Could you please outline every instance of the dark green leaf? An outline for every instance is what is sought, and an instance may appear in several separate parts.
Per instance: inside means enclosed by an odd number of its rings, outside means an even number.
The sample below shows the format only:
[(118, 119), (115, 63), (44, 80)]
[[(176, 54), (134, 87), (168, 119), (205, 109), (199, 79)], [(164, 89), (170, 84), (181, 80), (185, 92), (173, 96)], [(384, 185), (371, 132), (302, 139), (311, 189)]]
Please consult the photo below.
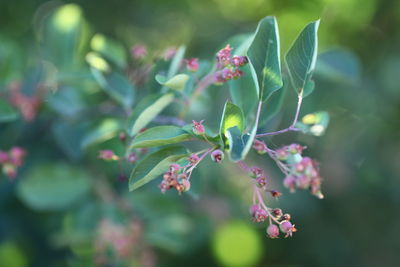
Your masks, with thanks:
[(292, 46), (288, 52), (286, 56), (286, 62), (292, 84), (295, 90), (299, 93), (303, 93), (304, 97), (307, 89), (307, 94), (311, 93), (313, 86), (308, 82), (310, 81), (316, 64), (317, 56), (318, 43), (317, 32), (319, 24), (319, 20), (316, 21), (311, 23), (306, 26), (297, 38)]
[(245, 146), (245, 142), (243, 139), (242, 133), (241, 132), (237, 126), (233, 126), (235, 127), (228, 128), (226, 133), (227, 141), (228, 139), (229, 148), (228, 150), (230, 158), (233, 161), (238, 161), (242, 159), (242, 152)]
[(270, 97), (273, 93), (281, 88), (283, 84), (281, 75), (280, 56), (280, 49), (278, 27), (275, 17), (266, 17), (259, 22), (253, 41), (250, 46), (247, 53), (253, 76), (259, 96), (260, 100), (264, 101)]
[(133, 85), (127, 78), (120, 74), (114, 71), (110, 73), (104, 73), (99, 70), (95, 68), (91, 68), (93, 74), (96, 80), (104, 91), (114, 99), (128, 109), (132, 106), (134, 98), (134, 90)]
[(132, 148), (139, 148), (161, 146), (180, 142), (187, 141), (193, 137), (185, 131), (178, 127), (174, 126), (158, 126), (150, 128), (143, 132), (137, 135), (132, 142), (130, 146)]
[(130, 177), (129, 184), (129, 190), (132, 191), (153, 180), (164, 173), (169, 169), (170, 165), (174, 163), (187, 156), (187, 152), (185, 148), (179, 146), (177, 147), (168, 147), (153, 153), (149, 155), (142, 160), (138, 164), (133, 170)]
[(9, 122), (18, 119), (18, 114), (16, 110), (9, 104), (5, 101), (0, 99), (0, 123), (3, 122)]
[(18, 183), (17, 193), (20, 199), (27, 205), (33, 209), (51, 211), (65, 209), (80, 201), (89, 190), (91, 185), (89, 177), (86, 172), (80, 169), (63, 164), (53, 164), (47, 165), (41, 165), (27, 173), (26, 177)]
[(263, 108), (260, 117), (259, 125), (262, 127), (278, 114), (282, 107), (287, 90), (287, 85), (284, 85), (281, 90), (280, 90), (274, 94), (263, 104)]
[(173, 101), (174, 97), (175, 96), (171, 93), (163, 95), (152, 95), (148, 96), (141, 101), (135, 108), (130, 116), (128, 120), (128, 132), (130, 136), (133, 136), (139, 132), (143, 128), (147, 126), (159, 113)]
[(103, 142), (108, 140), (116, 136), (118, 132), (122, 129), (121, 128), (120, 122), (115, 119), (105, 119), (98, 125), (91, 130), (84, 136), (82, 140), (81, 145), (82, 148), (86, 148), (91, 145), (97, 143)]

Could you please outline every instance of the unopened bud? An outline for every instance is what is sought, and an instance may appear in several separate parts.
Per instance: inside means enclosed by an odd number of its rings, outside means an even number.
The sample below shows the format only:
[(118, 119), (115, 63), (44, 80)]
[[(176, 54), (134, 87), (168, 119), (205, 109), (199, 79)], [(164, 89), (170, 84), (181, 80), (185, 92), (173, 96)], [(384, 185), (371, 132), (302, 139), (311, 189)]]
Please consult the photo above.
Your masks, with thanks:
[(217, 149), (218, 150), (214, 150), (211, 154), (211, 158), (214, 162), (219, 163), (224, 159), (224, 154), (221, 150)]
[(116, 156), (112, 150), (103, 150), (99, 151), (99, 153), (98, 158), (109, 161), (113, 160), (117, 160), (120, 158), (117, 155)]
[(267, 229), (267, 233), (270, 238), (278, 238), (279, 236), (279, 228), (278, 226), (274, 224), (270, 224)]
[(200, 120), (202, 121), (198, 122), (194, 120), (192, 120), (193, 125), (192, 129), (194, 134), (199, 135), (203, 135), (205, 132), (205, 127), (201, 124), (205, 121), (204, 120)]

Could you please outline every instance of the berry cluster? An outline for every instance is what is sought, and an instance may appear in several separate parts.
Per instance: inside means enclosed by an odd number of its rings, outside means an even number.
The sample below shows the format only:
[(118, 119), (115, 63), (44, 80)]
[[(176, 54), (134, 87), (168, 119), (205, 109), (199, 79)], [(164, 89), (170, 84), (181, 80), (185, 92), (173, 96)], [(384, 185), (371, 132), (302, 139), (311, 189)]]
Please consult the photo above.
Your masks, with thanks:
[(324, 198), (320, 188), (322, 179), (319, 172), (319, 167), (317, 162), (308, 157), (303, 157), (302, 153), (305, 148), (297, 144), (294, 144), (277, 149), (275, 153), (278, 160), (283, 163), (283, 166), (287, 169), (286, 176), (284, 180), (284, 186), (294, 193), (295, 188), (304, 189), (309, 189), (313, 195), (321, 199)]
[(240, 77), (244, 74), (239, 68), (239, 67), (243, 66), (249, 62), (246, 56), (236, 56), (236, 55), (232, 57), (231, 54), (232, 48), (228, 45), (219, 51), (216, 56), (217, 60), (217, 68), (220, 70), (215, 73), (215, 79), (217, 83), (223, 83), (227, 81), (232, 79), (236, 79)]
[[(164, 194), (167, 190), (174, 188), (180, 193), (188, 191), (190, 188), (190, 183), (189, 179), (191, 175), (187, 172), (186, 167), (190, 167), (194, 165), (195, 164), (190, 163), (186, 166), (183, 167), (178, 164), (175, 163), (170, 166), (169, 171), (165, 172), (163, 176), (163, 180), (159, 186), (161, 190)], [(195, 158), (193, 155), (190, 157), (194, 162)]]
[(15, 178), (17, 174), (17, 168), (23, 165), (23, 162), (26, 155), (26, 151), (23, 149), (19, 147), (13, 147), (7, 152), (0, 150), (0, 164), (2, 168), (3, 173), (11, 179)]

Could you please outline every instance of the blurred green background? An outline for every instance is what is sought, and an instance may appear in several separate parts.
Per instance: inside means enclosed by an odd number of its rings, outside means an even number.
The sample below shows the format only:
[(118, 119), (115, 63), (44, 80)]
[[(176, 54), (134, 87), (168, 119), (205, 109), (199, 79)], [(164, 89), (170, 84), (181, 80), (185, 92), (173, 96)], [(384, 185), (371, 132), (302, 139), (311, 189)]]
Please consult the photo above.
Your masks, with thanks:
[[(400, 2), (395, 0), (310, 0), (306, 1), (258, 0), (189, 0), (167, 1), (159, 0), (81, 1), (1, 0), (0, 5), (0, 98), (13, 82), (22, 83), (27, 91), (37, 77), (37, 63), (44, 59), (53, 63), (46, 65), (47, 71), (57, 65), (58, 83), (90, 94), (84, 99), (67, 98), (72, 102), (64, 107), (55, 99), (46, 99), (46, 103), (33, 122), (0, 123), (0, 149), (7, 149), (16, 144), (28, 150), (27, 160), (15, 182), (10, 182), (4, 175), (0, 176), (0, 266), (93, 266), (93, 245), (97, 237), (94, 229), (102, 218), (107, 217), (124, 226), (133, 223), (134, 247), (128, 264), (116, 262), (107, 266), (210, 266), (398, 266), (400, 245), (400, 137), (400, 30)], [(117, 137), (83, 151), (74, 149), (74, 139), (60, 141), (60, 133), (68, 130), (76, 109), (92, 105), (101, 99), (87, 73), (84, 56), (90, 49), (90, 41), (94, 34), (100, 33), (120, 43), (128, 51), (131, 46), (140, 43), (155, 52), (170, 46), (188, 45), (187, 57), (211, 58), (231, 35), (255, 31), (258, 20), (267, 15), (277, 15), (280, 30), (283, 54), (306, 23), (321, 17), (319, 36), (320, 57), (317, 64), (315, 92), (305, 100), (301, 114), (325, 109), (331, 116), (331, 123), (323, 137), (310, 137), (293, 133), (268, 139), (276, 146), (297, 142), (308, 145), (306, 153), (320, 161), (325, 199), (319, 200), (304, 192), (289, 195), (285, 188), (279, 201), (269, 200), (272, 206), (278, 206), (291, 214), (299, 230), (293, 238), (274, 240), (266, 238), (265, 226), (251, 223), (247, 210), (250, 203), (247, 177), (240, 174), (236, 166), (225, 162), (220, 169), (208, 162), (202, 163), (194, 178), (192, 195), (160, 194), (156, 182), (129, 194), (126, 183), (117, 182), (117, 165), (96, 160), (97, 150), (109, 148), (121, 149)], [(61, 32), (77, 21), (80, 25), (80, 41), (66, 41), (46, 26), (51, 13), (61, 5), (75, 3), (57, 15)], [(293, 114), (296, 98), (294, 92), (289, 92), (282, 114), (274, 123), (274, 127), (286, 127)], [(43, 208), (40, 201), (29, 205), (23, 192), (33, 187), (47, 197), (55, 199), (51, 206)], [(53, 178), (66, 175), (82, 190), (65, 202), (56, 200), (69, 185)], [(263, 164), (280, 190), (282, 177), (271, 161), (253, 155), (250, 161)], [(24, 178), (36, 176), (48, 178), (35, 183), (19, 185)], [(219, 125), (208, 112), (200, 115), (213, 126)], [(221, 89), (218, 95), (222, 103), (229, 95)], [(108, 192), (110, 183), (118, 196)], [(222, 106), (212, 108), (220, 114)], [(92, 113), (86, 116), (90, 125)], [(70, 134), (80, 135), (78, 130)]]

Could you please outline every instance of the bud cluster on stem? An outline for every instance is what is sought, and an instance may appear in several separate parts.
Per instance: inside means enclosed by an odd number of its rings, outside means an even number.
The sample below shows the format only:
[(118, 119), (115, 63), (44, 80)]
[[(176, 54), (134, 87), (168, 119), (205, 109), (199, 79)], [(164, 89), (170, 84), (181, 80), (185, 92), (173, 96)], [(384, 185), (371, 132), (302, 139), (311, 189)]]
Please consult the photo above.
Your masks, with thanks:
[(22, 148), (16, 146), (11, 148), (8, 152), (0, 150), (0, 166), (2, 167), (2, 171), (5, 175), (11, 179), (15, 179), (17, 175), (17, 171), (18, 167), (22, 166), (24, 162), (24, 159), (26, 155), (26, 151)]

